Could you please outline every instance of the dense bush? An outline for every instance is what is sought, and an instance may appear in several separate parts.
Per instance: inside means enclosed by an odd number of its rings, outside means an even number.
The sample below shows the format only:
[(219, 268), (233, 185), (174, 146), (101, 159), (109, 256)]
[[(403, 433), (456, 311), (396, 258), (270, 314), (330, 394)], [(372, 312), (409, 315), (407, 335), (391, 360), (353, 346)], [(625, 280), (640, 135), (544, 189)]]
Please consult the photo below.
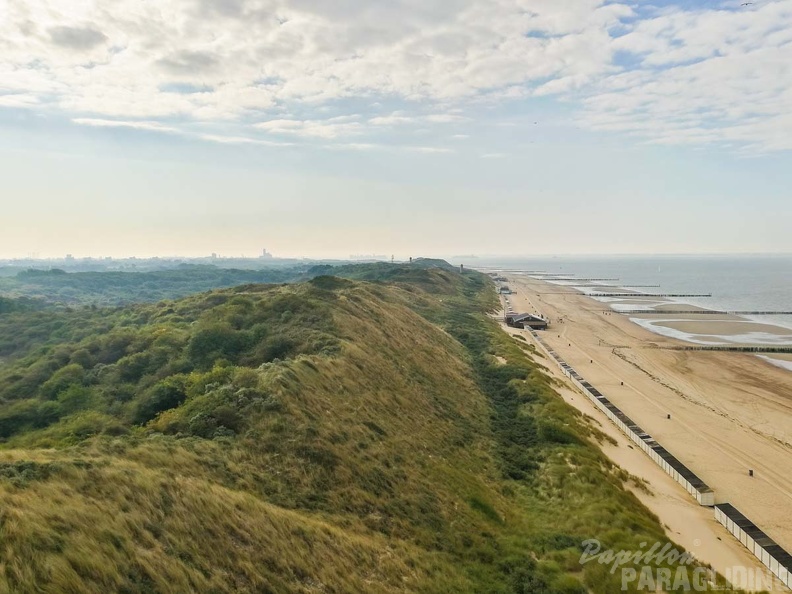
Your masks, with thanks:
[(18, 272), (15, 276), (0, 277), (0, 292), (20, 298), (16, 299), (0, 298), (0, 314), (10, 311), (40, 307), (45, 302), (75, 305), (114, 305), (175, 299), (203, 291), (253, 283), (282, 283), (296, 280), (303, 277), (303, 267), (254, 270), (225, 269), (213, 266), (187, 265), (179, 268), (141, 272), (68, 272), (61, 270), (30, 270)]
[(153, 419), (162, 412), (176, 407), (186, 399), (185, 377), (181, 376), (172, 376), (158, 383), (147, 390), (138, 398), (132, 420), (137, 424), (144, 424)]
[[(310, 284), (297, 287), (275, 287), (253, 286), (199, 295), (174, 302), (109, 309), (101, 308), (16, 312), (0, 318), (0, 337), (4, 328), (12, 335), (18, 329), (29, 335), (16, 351), (17, 357), (0, 370), (0, 437), (8, 437), (31, 428), (42, 428), (78, 412), (91, 409), (131, 425), (143, 425), (190, 399), (212, 392), (200, 384), (208, 377), (222, 385), (228, 378), (217, 378), (217, 365), (253, 369), (265, 363), (308, 353), (332, 354), (337, 344), (327, 303), (335, 299), (329, 290)], [(209, 437), (220, 431), (237, 433), (244, 424), (234, 411), (235, 403), (217, 401), (206, 410), (194, 410), (192, 428), (181, 422), (179, 431)], [(337, 287), (349, 282), (338, 279)]]
[(248, 349), (252, 342), (252, 338), (248, 333), (235, 330), (230, 326), (218, 324), (197, 330), (192, 336), (187, 346), (187, 355), (197, 368), (207, 368), (219, 359), (226, 359), (233, 362), (237, 362), (241, 354)]

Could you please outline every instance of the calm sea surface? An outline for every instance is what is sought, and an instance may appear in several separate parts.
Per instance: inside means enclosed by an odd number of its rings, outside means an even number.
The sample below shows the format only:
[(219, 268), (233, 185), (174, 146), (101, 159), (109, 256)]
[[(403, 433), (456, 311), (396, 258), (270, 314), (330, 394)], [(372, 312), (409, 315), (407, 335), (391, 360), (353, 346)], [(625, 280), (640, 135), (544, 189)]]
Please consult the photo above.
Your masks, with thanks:
[[(486, 257), (464, 261), (469, 267), (488, 266), (569, 274), (581, 278), (619, 278), (618, 282), (606, 283), (621, 287), (636, 285), (660, 285), (660, 287), (639, 289), (649, 293), (712, 293), (712, 298), (680, 298), (673, 301), (692, 304), (712, 309), (766, 311), (792, 311), (792, 255), (753, 256), (640, 256), (507, 258), (490, 259)], [(756, 321), (792, 328), (792, 315), (755, 317)]]

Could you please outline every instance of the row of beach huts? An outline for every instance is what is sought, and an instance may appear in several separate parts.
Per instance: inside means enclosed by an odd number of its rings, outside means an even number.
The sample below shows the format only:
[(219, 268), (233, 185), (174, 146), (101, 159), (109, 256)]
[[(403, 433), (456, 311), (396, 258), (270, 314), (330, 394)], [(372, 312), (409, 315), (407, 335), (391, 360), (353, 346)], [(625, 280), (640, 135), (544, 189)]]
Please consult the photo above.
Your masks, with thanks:
[(715, 504), (715, 493), (705, 482), (684, 465), (580, 375), (540, 338), (536, 331), (530, 330), (531, 334), (536, 342), (550, 356), (577, 388), (625, 434), (687, 491), (700, 505), (714, 508), (715, 519), (720, 523), (769, 569), (780, 582), (792, 590), (792, 556), (729, 503)]

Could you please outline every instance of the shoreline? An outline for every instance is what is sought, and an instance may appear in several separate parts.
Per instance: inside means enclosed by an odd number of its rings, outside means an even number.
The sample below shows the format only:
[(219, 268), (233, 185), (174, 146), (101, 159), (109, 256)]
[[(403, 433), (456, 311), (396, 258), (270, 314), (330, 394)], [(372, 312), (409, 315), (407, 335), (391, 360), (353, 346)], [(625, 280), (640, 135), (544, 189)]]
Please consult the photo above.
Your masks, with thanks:
[[(583, 288), (570, 282), (563, 283), (549, 279), (541, 279), (531, 276), (534, 280), (558, 287), (565, 287), (590, 298), (616, 313), (629, 318), (631, 322), (657, 335), (677, 340), (687, 344), (706, 346), (792, 346), (792, 322), (788, 327), (777, 320), (757, 320), (749, 316), (726, 313), (715, 313), (704, 316), (693, 314), (678, 314), (673, 312), (681, 309), (693, 311), (726, 311), (721, 308), (704, 306), (686, 301), (651, 296), (630, 298), (595, 297), (592, 293), (602, 292), (599, 287), (588, 286)], [(792, 372), (792, 363), (782, 355), (768, 353), (758, 357), (764, 362)], [(602, 285), (602, 289), (614, 289), (626, 293), (645, 294), (630, 287), (617, 284)], [(636, 314), (630, 316), (630, 310), (655, 310), (659, 315)], [(667, 317), (661, 314), (667, 312)]]
[[(653, 333), (637, 325), (626, 316), (608, 311), (604, 304), (577, 291), (560, 293), (547, 290), (558, 285), (511, 273), (508, 284), (515, 292), (508, 298), (516, 311), (539, 312), (551, 321), (551, 328), (541, 333), (543, 339), (588, 380), (714, 489), (717, 503), (731, 502), (787, 550), (792, 549), (792, 526), (788, 526), (786, 510), (792, 509), (792, 377), (788, 372), (752, 354), (703, 351), (676, 351), (648, 346), (670, 347), (691, 344)], [(676, 486), (681, 496), (688, 497), (685, 491)], [(755, 470), (755, 476), (749, 476), (748, 469)], [(641, 452), (649, 465), (653, 463)], [(574, 401), (585, 399), (581, 394)]]

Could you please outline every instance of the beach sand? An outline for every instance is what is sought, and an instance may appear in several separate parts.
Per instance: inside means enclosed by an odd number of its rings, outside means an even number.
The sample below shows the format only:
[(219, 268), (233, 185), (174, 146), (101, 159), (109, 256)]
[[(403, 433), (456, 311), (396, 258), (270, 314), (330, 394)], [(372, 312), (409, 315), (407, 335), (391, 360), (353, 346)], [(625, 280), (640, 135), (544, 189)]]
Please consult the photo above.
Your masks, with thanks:
[[(607, 311), (607, 305), (577, 293), (556, 294), (558, 287), (526, 276), (510, 275), (510, 285), (515, 293), (508, 298), (517, 312), (540, 313), (551, 320), (551, 327), (541, 337), (582, 375), (716, 491), (716, 502), (731, 502), (787, 550), (792, 550), (792, 420), (792, 373), (749, 353), (662, 350), (664, 346), (680, 346), (688, 343), (654, 333), (631, 322), (627, 316)], [(663, 509), (656, 501), (667, 497), (658, 493), (646, 504), (662, 518), (680, 544), (705, 539), (701, 526), (708, 526), (726, 542), (732, 556), (743, 547), (712, 519), (712, 509), (703, 509), (702, 522), (698, 528), (691, 522), (672, 522), (678, 510)], [(702, 558), (713, 557), (712, 565), (723, 565), (728, 555), (708, 546), (695, 551)], [(642, 472), (628, 471), (639, 476), (647, 476), (654, 465), (641, 451), (644, 461)], [(698, 507), (678, 485), (670, 481), (680, 498), (689, 498), (689, 507)], [(626, 446), (619, 446), (618, 453), (605, 451), (618, 463)], [(574, 399), (596, 411), (581, 394)], [(656, 474), (650, 481), (655, 491), (661, 482)], [(754, 476), (749, 478), (748, 469), (754, 469)]]
[[(632, 483), (626, 485), (631, 492), (659, 518), (669, 538), (706, 564), (710, 564), (717, 571), (724, 575), (731, 567), (746, 567), (762, 573), (764, 566), (714, 520), (712, 509), (699, 505), (666, 473), (639, 449), (584, 396), (569, 384), (568, 380), (555, 365), (543, 359), (537, 361), (547, 368), (550, 375), (563, 384), (559, 391), (564, 400), (592, 419), (597, 428), (613, 440), (615, 444), (605, 442), (598, 444), (604, 454), (616, 464), (633, 476), (644, 481), (645, 490)], [(525, 335), (525, 331), (504, 327), (508, 333)]]

